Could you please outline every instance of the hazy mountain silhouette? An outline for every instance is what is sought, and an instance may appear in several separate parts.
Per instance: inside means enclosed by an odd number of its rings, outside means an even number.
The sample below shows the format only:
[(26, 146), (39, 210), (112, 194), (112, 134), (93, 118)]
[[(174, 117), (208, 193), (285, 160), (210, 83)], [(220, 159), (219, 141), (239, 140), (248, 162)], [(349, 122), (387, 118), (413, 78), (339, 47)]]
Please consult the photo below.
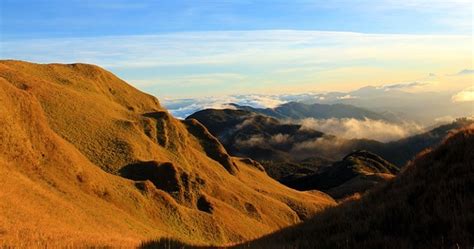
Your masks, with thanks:
[[(474, 110), (470, 102), (454, 103), (452, 100), (453, 93), (447, 92), (411, 92), (407, 91), (403, 88), (397, 88), (397, 85), (379, 87), (373, 86), (369, 86), (363, 87), (354, 91), (344, 92), (333, 92), (320, 95), (315, 97), (323, 97), (323, 99), (313, 97), (311, 98), (301, 99), (301, 102), (308, 104), (318, 103), (323, 104), (346, 104), (368, 109), (382, 114), (388, 117), (392, 116), (396, 120), (404, 121), (409, 120), (415, 121), (424, 124), (430, 124), (437, 118), (450, 116), (455, 117), (471, 116), (474, 115)], [(350, 98), (344, 98), (344, 96), (350, 96)]]
[(256, 108), (248, 106), (243, 106), (235, 104), (230, 104), (240, 110), (245, 110), (265, 115), (279, 119), (291, 119), (295, 120), (309, 118), (321, 119), (338, 118), (352, 118), (360, 120), (367, 119), (393, 121), (391, 117), (385, 117), (384, 115), (362, 108), (346, 104), (321, 104), (317, 103), (311, 104), (307, 104), (299, 102), (289, 102), (273, 108)]

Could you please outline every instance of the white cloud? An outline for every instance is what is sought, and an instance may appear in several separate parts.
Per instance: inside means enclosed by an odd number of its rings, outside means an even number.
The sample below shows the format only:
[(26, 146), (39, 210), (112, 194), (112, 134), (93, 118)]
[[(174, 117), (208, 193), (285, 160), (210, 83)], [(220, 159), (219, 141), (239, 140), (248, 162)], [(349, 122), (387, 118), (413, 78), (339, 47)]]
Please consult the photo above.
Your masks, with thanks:
[[(0, 42), (3, 48), (2, 57), (42, 62), (87, 62), (114, 68), (123, 68), (207, 64), (242, 63), (254, 65), (265, 63), (274, 63), (291, 62), (278, 70), (283, 70), (298, 61), (297, 67), (288, 70), (302, 70), (306, 67), (316, 63), (341, 62), (377, 56), (381, 59), (386, 57), (405, 59), (405, 54), (410, 54), (410, 60), (420, 57), (436, 58), (442, 50), (453, 51), (459, 50), (459, 45), (470, 46), (470, 36), (416, 35), (369, 34), (345, 32), (310, 31), (284, 30), (259, 30), (257, 31), (221, 31), (199, 32), (185, 32), (155, 35), (115, 36), (105, 37), (36, 39), (5, 41)], [(400, 44), (404, 45), (400, 54)]]
[(434, 120), (436, 124), (445, 124), (450, 123), (456, 120), (457, 119), (452, 116), (446, 115), (448, 116), (443, 116), (439, 117)]
[(341, 100), (348, 99), (352, 99), (357, 97), (352, 96), (349, 94), (342, 96), (336, 98)]
[(376, 88), (381, 89), (382, 89), (386, 91), (395, 90), (405, 89), (418, 88), (423, 87), (429, 84), (430, 83), (424, 82), (410, 82), (406, 83), (401, 83), (382, 85)]
[[(284, 30), (257, 30), (255, 31), (229, 31), (183, 32), (153, 35), (117, 36), (104, 37), (10, 40), (0, 41), (2, 49), (2, 58), (12, 58), (44, 63), (53, 62), (65, 63), (80, 62), (96, 64), (106, 67), (126, 80), (146, 91), (162, 96), (196, 96), (225, 94), (251, 92), (286, 91), (309, 90), (320, 89), (330, 85), (335, 87), (339, 83), (350, 84), (355, 83), (362, 84), (372, 77), (384, 78), (386, 72), (391, 72), (395, 75), (401, 75), (418, 67), (425, 69), (435, 64), (439, 66), (448, 68), (463, 61), (469, 60), (472, 53), (472, 36), (438, 35), (371, 34), (343, 32)], [(218, 85), (222, 88), (208, 88), (196, 94), (196, 88), (187, 90), (186, 86)], [(178, 89), (169, 86), (177, 85), (185, 86)], [(160, 87), (166, 88), (166, 92), (160, 91)], [(381, 66), (385, 71), (377, 71)]]
[(455, 75), (469, 75), (474, 74), (474, 69), (464, 69), (460, 71)]
[(257, 108), (273, 108), (278, 106), (286, 102), (286, 101), (281, 100), (279, 95), (239, 95), (235, 97), (237, 101), (236, 104), (243, 105), (251, 106)]
[(359, 120), (351, 118), (335, 119), (337, 118), (327, 119), (318, 119), (308, 118), (300, 121), (303, 129), (312, 129), (321, 131), (325, 133), (335, 135), (341, 138), (350, 139), (359, 139), (364, 138), (376, 140), (384, 142), (396, 140), (406, 137), (413, 134), (419, 133), (423, 129), (418, 125), (413, 123), (397, 124), (389, 123), (384, 121), (367, 119), (363, 120)]
[(257, 108), (272, 108), (287, 102), (282, 100), (281, 100), (279, 95), (262, 95), (254, 94), (252, 95), (241, 95), (219, 96), (190, 99), (164, 99), (162, 102), (175, 117), (180, 118), (185, 118), (197, 111), (210, 108), (217, 109), (236, 109), (232, 106), (228, 104), (232, 103), (245, 106), (251, 106)]
[(474, 86), (467, 88), (456, 94), (452, 96), (452, 101), (455, 102), (469, 102), (474, 101)]
[[(432, 92), (430, 87), (433, 83), (423, 82), (410, 82), (406, 83), (383, 84), (378, 86), (367, 86), (354, 91), (344, 92), (314, 92), (283, 94), (263, 94), (229, 95), (204, 97), (200, 98), (176, 99), (163, 98), (162, 101), (172, 114), (179, 118), (184, 118), (197, 111), (208, 108), (222, 109), (225, 108), (234, 108), (230, 103), (258, 108), (274, 108), (285, 103), (296, 101), (296, 102), (329, 104), (340, 103), (347, 103), (363, 107), (381, 112), (389, 111), (396, 116), (408, 114), (419, 115), (420, 107), (432, 105), (435, 98), (439, 103), (449, 102), (450, 95), (442, 92)], [(452, 103), (447, 104), (446, 110), (438, 112), (433, 111), (435, 116), (431, 119), (422, 121), (429, 123), (435, 121), (437, 117), (450, 115), (456, 117), (470, 115), (470, 112), (460, 110), (458, 104), (468, 101), (472, 101), (474, 94), (471, 86), (452, 97)], [(392, 99), (391, 102), (384, 102), (383, 106), (375, 100), (372, 104), (367, 104), (368, 99), (372, 98), (381, 99)], [(404, 102), (407, 108), (401, 111), (398, 106)], [(390, 90), (398, 90), (396, 97)], [(407, 92), (414, 89), (420, 90), (416, 92)], [(400, 99), (400, 103), (393, 99)]]

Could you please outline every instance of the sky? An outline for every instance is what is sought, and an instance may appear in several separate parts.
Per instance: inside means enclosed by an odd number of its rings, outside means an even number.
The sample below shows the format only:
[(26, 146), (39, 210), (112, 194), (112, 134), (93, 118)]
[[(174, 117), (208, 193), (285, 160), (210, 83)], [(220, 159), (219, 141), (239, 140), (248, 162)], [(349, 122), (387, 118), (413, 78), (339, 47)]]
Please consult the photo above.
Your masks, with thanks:
[(67, 63), (79, 62), (96, 64), (106, 68), (140, 89), (164, 99), (216, 96), (234, 94), (273, 94), (354, 90), (363, 86), (418, 83), (406, 89), (413, 91), (452, 91), (453, 95), (467, 91), (467, 95), (459, 95), (456, 99), (470, 99), (472, 94), (473, 74), (473, 3), (465, 0), (345, 0), (329, 1), (309, 0), (277, 1), (227, 0), (190, 1), (60, 0), (0, 0), (0, 58), (5, 59), (16, 59), (42, 63), (62, 62)]

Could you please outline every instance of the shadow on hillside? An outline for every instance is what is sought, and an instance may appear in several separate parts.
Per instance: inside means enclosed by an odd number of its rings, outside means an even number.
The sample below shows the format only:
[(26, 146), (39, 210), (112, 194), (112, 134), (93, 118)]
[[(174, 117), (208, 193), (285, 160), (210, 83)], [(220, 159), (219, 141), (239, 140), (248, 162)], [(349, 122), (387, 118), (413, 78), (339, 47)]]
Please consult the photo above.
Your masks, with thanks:
[(224, 247), (206, 246), (199, 246), (187, 244), (183, 242), (170, 238), (161, 238), (163, 239), (154, 240), (143, 242), (142, 243), (138, 248), (143, 249), (174, 249), (186, 249), (190, 248), (205, 249), (218, 248), (222, 248)]

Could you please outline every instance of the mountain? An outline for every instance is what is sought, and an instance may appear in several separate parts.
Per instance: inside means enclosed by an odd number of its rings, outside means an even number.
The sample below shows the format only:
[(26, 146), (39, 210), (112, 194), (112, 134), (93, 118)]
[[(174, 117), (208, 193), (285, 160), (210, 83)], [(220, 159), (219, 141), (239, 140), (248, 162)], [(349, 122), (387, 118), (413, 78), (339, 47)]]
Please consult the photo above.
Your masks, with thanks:
[(331, 197), (319, 192), (301, 192), (287, 188), (266, 175), (257, 163), (251, 160), (230, 156), (220, 142), (201, 124), (195, 120), (180, 121), (174, 118), (162, 107), (157, 99), (139, 91), (109, 72), (96, 66), (84, 64), (39, 64), (17, 61), (0, 61), (0, 205), (0, 246), (8, 247), (135, 247), (145, 240), (168, 237), (188, 243), (225, 245), (250, 239), (302, 221), (336, 202)]
[[(183, 119), (197, 111), (209, 108), (229, 108), (229, 103), (235, 103), (234, 108), (258, 112), (275, 117), (288, 116), (287, 113), (281, 113), (275, 112), (275, 106), (287, 103), (296, 103), (308, 106), (315, 106), (315, 110), (321, 107), (326, 109), (332, 106), (339, 106), (343, 109), (354, 107), (350, 112), (343, 112), (344, 115), (351, 117), (353, 113), (358, 114), (353, 118), (361, 117), (359, 111), (366, 116), (376, 114), (374, 120), (384, 120), (394, 123), (405, 125), (415, 123), (423, 126), (438, 125), (457, 118), (474, 116), (474, 109), (470, 101), (453, 101), (453, 97), (457, 95), (461, 89), (455, 87), (447, 91), (425, 91), (431, 88), (420, 82), (411, 82), (391, 85), (367, 86), (355, 90), (343, 92), (326, 92), (322, 93), (312, 92), (307, 92), (296, 94), (258, 94), (234, 95), (214, 97), (179, 99), (166, 100), (165, 104), (174, 116)], [(329, 114), (330, 118), (335, 113), (338, 108), (334, 108)], [(301, 117), (302, 113), (298, 112), (295, 117)], [(382, 119), (376, 117), (382, 115)]]
[(386, 143), (365, 139), (343, 139), (290, 123), (260, 114), (244, 110), (222, 109), (224, 110), (206, 109), (189, 116), (187, 120), (197, 120), (206, 126), (212, 134), (218, 138), (230, 154), (243, 157), (248, 157), (261, 163), (268, 175), (288, 186), (300, 190), (321, 190), (336, 199), (341, 199), (357, 193), (363, 193), (375, 186), (392, 178), (418, 153), (440, 143), (444, 137), (452, 131), (474, 123), (471, 119), (459, 119), (455, 122), (437, 127), (427, 132), (396, 141)]
[[(328, 208), (308, 221), (230, 248), (296, 248), (300, 249), (313, 248), (365, 248), (390, 249), (405, 248), (409, 249), (422, 248), (470, 248), (474, 242), (474, 235), (472, 227), (474, 220), (473, 212), (474, 208), (474, 164), (474, 126), (471, 125), (449, 136), (441, 145), (418, 154), (414, 160), (396, 177), (365, 195), (348, 199), (336, 207)], [(141, 248), (203, 248), (170, 239), (160, 239), (142, 244)]]
[(429, 147), (435, 146), (441, 142), (445, 136), (454, 130), (467, 126), (474, 123), (474, 119), (466, 118), (459, 118), (453, 122), (435, 127), (428, 131), (401, 139), (385, 143), (374, 140), (366, 139), (344, 139), (333, 136), (326, 135), (316, 140), (307, 140), (306, 142), (294, 145), (291, 154), (295, 157), (300, 159), (310, 158), (314, 156), (323, 156), (333, 160), (337, 160), (356, 150), (364, 150), (372, 152), (380, 156), (386, 160), (400, 168), (404, 167), (416, 154)]
[(367, 86), (353, 91), (345, 92), (332, 92), (321, 94), (316, 94), (309, 96), (296, 96), (293, 100), (309, 104), (317, 103), (322, 104), (340, 104), (353, 105), (361, 108), (365, 108), (387, 116), (391, 115), (396, 120), (409, 120), (426, 125), (432, 124), (435, 119), (449, 117), (459, 117), (474, 116), (474, 110), (471, 102), (453, 102), (452, 98), (457, 92), (445, 92), (417, 92), (405, 91), (410, 88), (404, 88), (402, 83), (398, 88), (397, 85), (379, 86)]
[(225, 109), (221, 110), (213, 109), (206, 109), (195, 113), (189, 116), (186, 120), (197, 120), (209, 129), (209, 131), (221, 141), (230, 154), (249, 157), (255, 160), (263, 161), (267, 160), (278, 161), (285, 160), (292, 157), (289, 153), (293, 145), (310, 139), (316, 139), (322, 137), (324, 134), (315, 130), (303, 129), (301, 125), (297, 124), (284, 123), (274, 118), (243, 110), (239, 110)]
[(326, 192), (334, 198), (339, 199), (358, 193), (362, 193), (378, 184), (394, 177), (399, 172), (399, 168), (390, 163), (373, 153), (366, 151), (356, 151), (348, 155), (341, 160), (328, 167), (325, 167), (313, 174), (301, 174), (291, 175), (284, 178), (280, 179), (282, 183), (290, 187), (300, 190), (312, 190), (316, 189)]
[(321, 166), (325, 166), (337, 161), (356, 150), (364, 150), (372, 152), (401, 168), (418, 153), (425, 149), (438, 144), (451, 131), (472, 124), (474, 120), (465, 118), (457, 120), (451, 123), (436, 127), (426, 132), (395, 141), (385, 143), (367, 139), (344, 139), (296, 124), (246, 110), (220, 109), (206, 109), (190, 115), (187, 119), (196, 119), (207, 127), (210, 133), (218, 138), (230, 154), (245, 157), (249, 157), (262, 163), (269, 175), (277, 179), (296, 173), (315, 173)]
[(210, 130), (224, 145), (230, 154), (239, 156), (248, 157), (261, 163), (269, 175), (287, 186), (300, 190), (319, 190), (329, 194), (334, 198), (339, 199), (357, 193), (364, 192), (378, 183), (386, 181), (399, 171), (398, 167), (393, 165), (376, 155), (369, 152), (361, 151), (349, 154), (341, 161), (333, 163), (336, 159), (329, 157), (327, 153), (314, 152), (303, 159), (299, 160), (299, 153), (295, 153), (294, 147), (303, 144), (320, 139), (326, 140), (330, 143), (338, 143), (338, 139), (310, 129), (303, 129), (301, 125), (284, 123), (274, 118), (242, 110), (222, 109), (224, 110), (206, 109), (195, 113), (187, 118), (187, 120), (198, 120)]
[(438, 144), (448, 135), (452, 132), (463, 127), (468, 126), (474, 123), (474, 119), (464, 118), (459, 118), (453, 122), (435, 127), (428, 131), (391, 142), (383, 143), (371, 140), (354, 139), (349, 141), (339, 148), (343, 154), (355, 150), (367, 150), (375, 153), (381, 156), (385, 159), (399, 167), (403, 167), (418, 153), (426, 149)]
[[(360, 108), (352, 105), (344, 104), (318, 104), (320, 103), (307, 104), (299, 102), (289, 102), (273, 108), (256, 108), (248, 106), (244, 106), (233, 104), (232, 105), (238, 109), (261, 114), (279, 119), (289, 119), (298, 120), (308, 118), (322, 119), (339, 118), (352, 118), (360, 120), (368, 119), (377, 120), (388, 120), (388, 118), (382, 115), (363, 108)], [(393, 121), (391, 116), (389, 121)]]
[(472, 227), (474, 220), (473, 212), (474, 208), (474, 126), (451, 135), (437, 148), (420, 153), (406, 168), (403, 172), (392, 181), (364, 196), (359, 200), (349, 201), (335, 208), (330, 209), (317, 215), (309, 221), (241, 245), (237, 248), (408, 248), (470, 248), (474, 243), (474, 233)]

